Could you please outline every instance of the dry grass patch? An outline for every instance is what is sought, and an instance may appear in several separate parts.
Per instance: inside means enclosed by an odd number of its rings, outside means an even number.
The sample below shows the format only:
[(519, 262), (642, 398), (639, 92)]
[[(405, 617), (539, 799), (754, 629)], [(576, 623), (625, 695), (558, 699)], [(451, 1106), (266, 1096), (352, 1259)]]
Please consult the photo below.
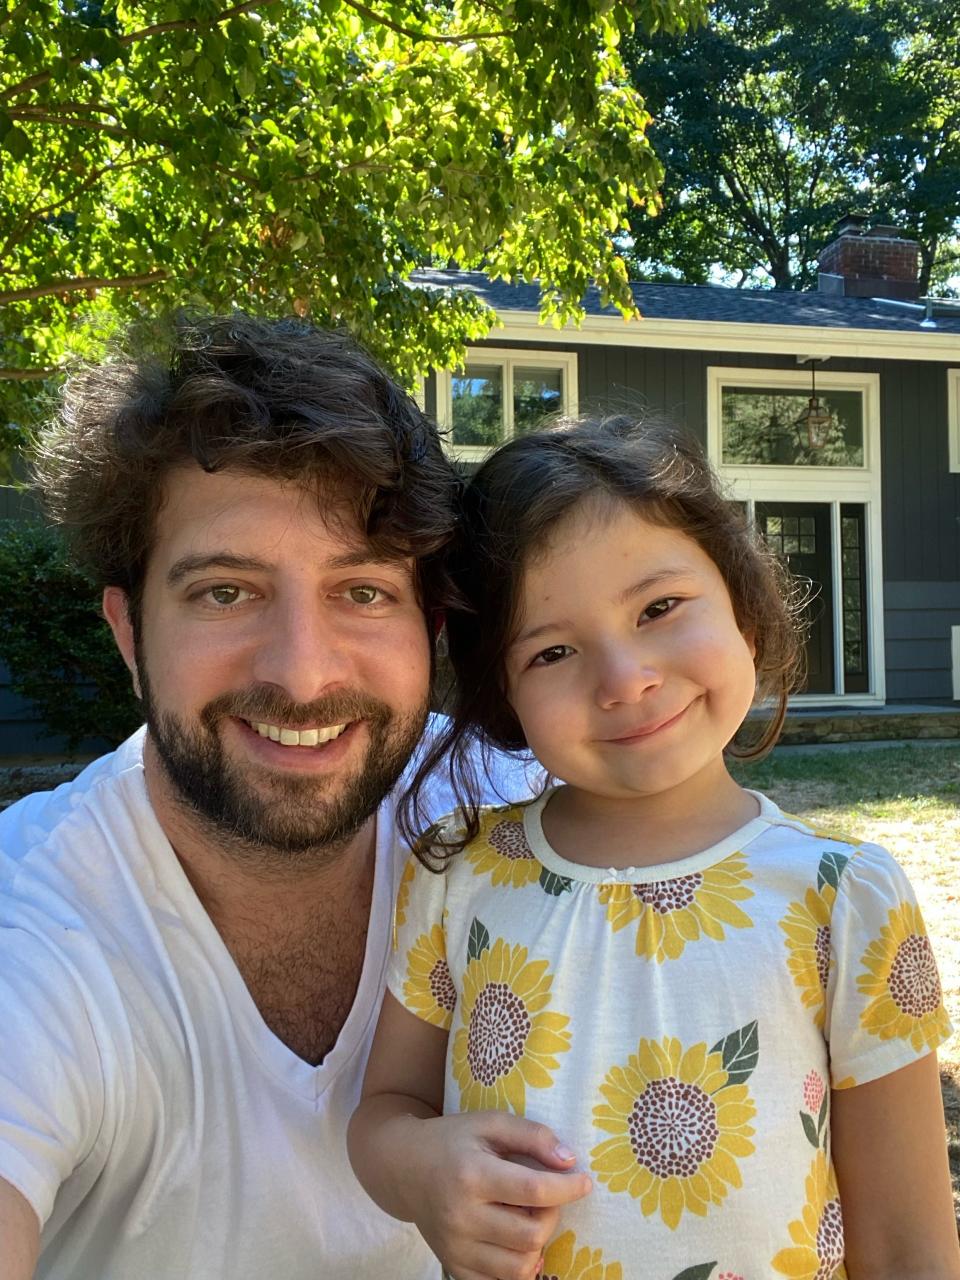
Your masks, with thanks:
[(922, 747), (907, 745), (894, 748), (839, 750), (833, 747), (807, 753), (782, 749), (758, 765), (737, 767), (737, 777), (746, 785), (764, 791), (785, 810), (823, 826), (884, 845), (904, 867), (915, 888), (938, 959), (946, 1004), (956, 1031), (939, 1052), (955, 1199), (960, 1221), (960, 745)]

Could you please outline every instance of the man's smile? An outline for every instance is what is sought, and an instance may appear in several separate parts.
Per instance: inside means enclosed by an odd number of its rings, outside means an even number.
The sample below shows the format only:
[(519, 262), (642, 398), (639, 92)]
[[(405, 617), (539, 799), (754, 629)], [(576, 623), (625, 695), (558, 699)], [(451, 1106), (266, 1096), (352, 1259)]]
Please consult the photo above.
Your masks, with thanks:
[(326, 743), (340, 736), (348, 726), (349, 721), (341, 724), (311, 728), (294, 728), (247, 720), (246, 723), (261, 736), (286, 746), (315, 747)]

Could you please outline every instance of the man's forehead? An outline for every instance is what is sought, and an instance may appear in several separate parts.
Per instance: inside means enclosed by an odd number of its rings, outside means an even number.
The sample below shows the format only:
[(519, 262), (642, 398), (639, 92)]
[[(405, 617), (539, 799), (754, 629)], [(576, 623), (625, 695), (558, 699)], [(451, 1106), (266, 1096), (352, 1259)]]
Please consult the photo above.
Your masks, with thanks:
[(174, 467), (167, 473), (155, 529), (154, 550), (165, 560), (183, 555), (190, 546), (197, 555), (219, 549), (235, 554), (255, 554), (269, 561), (271, 549), (307, 537), (322, 545), (325, 560), (345, 567), (378, 558), (358, 520), (356, 507), (347, 491), (338, 491), (332, 483), (306, 479), (295, 481), (232, 469), (206, 473), (196, 464)]

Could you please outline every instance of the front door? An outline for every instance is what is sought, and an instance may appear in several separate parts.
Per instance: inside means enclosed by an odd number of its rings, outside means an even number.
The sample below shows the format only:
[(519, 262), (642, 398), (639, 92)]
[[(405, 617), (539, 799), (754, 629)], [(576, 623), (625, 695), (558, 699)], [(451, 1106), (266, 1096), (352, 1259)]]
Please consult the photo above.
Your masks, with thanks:
[(800, 692), (832, 694), (835, 690), (833, 560), (831, 541), (831, 508), (829, 503), (778, 503), (756, 501), (755, 521), (768, 544), (787, 565), (795, 578), (809, 582), (809, 598), (803, 615), (808, 628), (806, 636), (806, 678)]

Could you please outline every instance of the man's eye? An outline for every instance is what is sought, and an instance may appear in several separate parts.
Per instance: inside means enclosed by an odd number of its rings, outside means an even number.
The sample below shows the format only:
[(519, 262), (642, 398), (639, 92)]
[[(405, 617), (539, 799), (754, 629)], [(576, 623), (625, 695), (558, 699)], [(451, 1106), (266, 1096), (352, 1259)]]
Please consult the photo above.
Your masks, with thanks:
[(225, 607), (236, 604), (252, 596), (251, 592), (234, 585), (223, 584), (211, 588), (205, 593), (207, 597), (219, 606)]
[(352, 602), (361, 605), (367, 605), (379, 602), (380, 598), (383, 594), (379, 588), (366, 584), (350, 587), (347, 593)]
[(554, 645), (538, 653), (534, 659), (534, 665), (553, 665), (561, 661), (572, 653), (573, 649), (567, 645)]

